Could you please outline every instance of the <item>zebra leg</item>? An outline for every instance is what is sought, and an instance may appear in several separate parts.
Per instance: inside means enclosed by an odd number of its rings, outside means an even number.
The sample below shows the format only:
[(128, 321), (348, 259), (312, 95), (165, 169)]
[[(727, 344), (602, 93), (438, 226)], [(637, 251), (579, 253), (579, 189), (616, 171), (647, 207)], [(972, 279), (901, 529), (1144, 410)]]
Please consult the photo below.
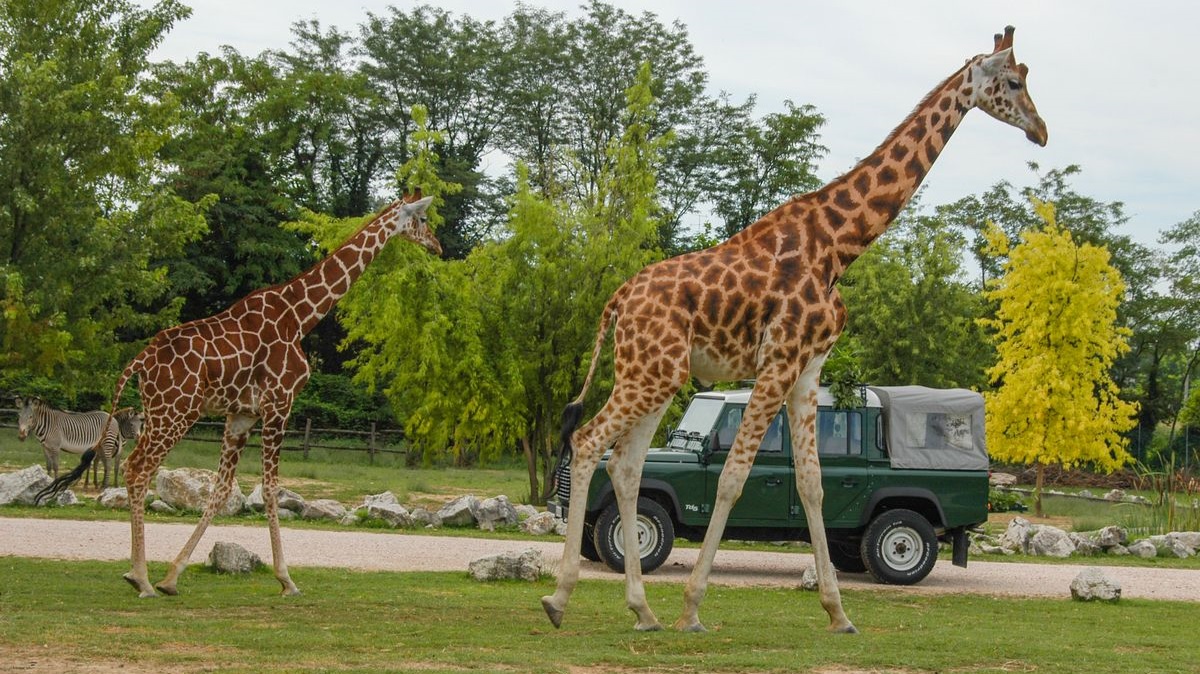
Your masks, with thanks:
[(287, 418), (290, 408), (290, 404), (281, 412), (269, 417), (264, 416), (262, 431), (263, 495), (268, 523), (272, 550), (274, 573), (282, 588), (282, 595), (293, 596), (302, 594), (290, 577), (284, 556), (280, 532), (277, 501), (278, 489), (278, 470), (280, 450), (286, 427)]
[(53, 478), (58, 478), (58, 449), (43, 445), (44, 454), (46, 461), (48, 474), (49, 472)]
[(154, 586), (166, 595), (177, 595), (177, 580), (215, 514), (225, 504), (234, 485), (236, 468), (250, 430), (258, 419), (250, 416), (230, 415), (227, 418), (217, 479), (202, 515), (190, 538), (172, 562), (164, 579)]

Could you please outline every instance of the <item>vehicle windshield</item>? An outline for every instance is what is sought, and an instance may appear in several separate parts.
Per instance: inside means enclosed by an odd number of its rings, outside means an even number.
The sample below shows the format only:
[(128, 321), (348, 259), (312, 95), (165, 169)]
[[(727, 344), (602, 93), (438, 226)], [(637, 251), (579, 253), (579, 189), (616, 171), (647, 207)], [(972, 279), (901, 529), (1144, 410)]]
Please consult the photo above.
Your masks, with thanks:
[(694, 450), (701, 449), (701, 441), (706, 437), (713, 427), (724, 405), (724, 400), (713, 398), (703, 398), (697, 397), (692, 400), (685, 413), (678, 427), (671, 435), (669, 446), (675, 448)]

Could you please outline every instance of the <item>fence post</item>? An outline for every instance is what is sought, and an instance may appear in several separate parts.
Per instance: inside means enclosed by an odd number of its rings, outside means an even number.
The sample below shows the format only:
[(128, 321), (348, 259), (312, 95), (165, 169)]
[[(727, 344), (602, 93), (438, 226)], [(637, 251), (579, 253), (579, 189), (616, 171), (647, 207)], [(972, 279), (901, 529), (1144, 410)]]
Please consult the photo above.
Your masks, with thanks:
[(303, 451), (303, 456), (306, 461), (309, 457), (311, 425), (311, 417), (307, 417), (306, 420), (302, 445)]
[(370, 434), (368, 450), (370, 458), (370, 463), (373, 465), (375, 461), (376, 447), (375, 448), (376, 436), (376, 422), (372, 421)]

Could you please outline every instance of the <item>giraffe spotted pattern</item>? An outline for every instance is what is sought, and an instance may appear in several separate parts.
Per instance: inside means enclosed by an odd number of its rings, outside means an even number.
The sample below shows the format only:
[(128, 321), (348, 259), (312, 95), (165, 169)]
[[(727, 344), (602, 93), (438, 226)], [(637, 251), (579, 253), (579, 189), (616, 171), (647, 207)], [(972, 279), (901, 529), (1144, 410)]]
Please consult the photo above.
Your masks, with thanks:
[[(556, 593), (541, 600), (551, 622), (559, 627), (579, 573), (579, 554), (584, 525), (584, 502), (592, 475), (605, 448), (614, 447), (608, 468), (623, 523), (634, 521), (642, 465), (653, 434), (673, 396), (691, 375), (704, 382), (755, 378), (753, 393), (718, 483), (716, 501), (700, 555), (684, 592), (684, 610), (675, 627), (689, 631), (703, 630), (698, 615), (711, 567), (730, 510), (740, 493), (765, 430), (786, 400), (793, 443), (796, 478), (814, 549), (822, 603), (836, 632), (856, 632), (843, 610), (821, 515), (822, 492), (815, 443), (816, 398), (821, 366), (846, 322), (846, 311), (835, 285), (845, 270), (884, 231), (915, 192), (967, 111), (976, 107), (1020, 129), (1036, 144), (1046, 144), (1046, 128), (1024, 86), (1028, 70), (1012, 56), (1012, 27), (996, 37), (993, 53), (977, 56), (933, 89), (869, 157), (820, 190), (791, 199), (722, 244), (650, 265), (616, 290), (603, 310), (588, 374), (578, 398), (564, 412), (564, 450), (573, 458), (566, 544)], [(574, 431), (609, 327), (614, 332), (615, 382), (608, 401), (588, 423)], [(626, 564), (626, 605), (637, 615), (636, 630), (662, 629), (646, 601), (639, 564)], [(624, 527), (624, 550), (638, 550), (635, 527)]]
[(177, 579), (212, 518), (233, 487), (236, 467), (251, 427), (262, 420), (263, 493), (271, 540), (275, 574), (286, 594), (298, 594), (284, 560), (279, 531), (277, 501), (279, 451), (294, 398), (308, 381), (309, 366), (299, 340), (324, 317), (392, 236), (407, 238), (439, 256), (442, 248), (424, 220), (431, 198), (393, 202), (333, 253), (287, 283), (255, 291), (219, 314), (160, 331), (119, 377), (113, 400), (114, 410), (128, 379), (137, 375), (145, 418), (142, 434), (125, 467), (131, 507), (131, 572), (124, 577), (145, 598), (156, 594), (148, 579), (144, 541), (144, 500), (150, 480), (165, 456), (201, 415), (224, 415), (226, 421), (216, 487), (194, 532), (156, 588), (175, 595)]

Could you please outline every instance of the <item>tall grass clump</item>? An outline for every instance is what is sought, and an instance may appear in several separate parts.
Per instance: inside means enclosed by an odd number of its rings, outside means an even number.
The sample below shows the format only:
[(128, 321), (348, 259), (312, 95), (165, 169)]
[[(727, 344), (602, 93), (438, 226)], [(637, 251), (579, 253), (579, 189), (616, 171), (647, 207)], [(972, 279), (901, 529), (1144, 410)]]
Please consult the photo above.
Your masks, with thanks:
[(1180, 531), (1200, 531), (1200, 478), (1191, 475), (1189, 471), (1175, 468), (1172, 461), (1161, 470), (1138, 469), (1140, 489), (1152, 492), (1150, 505), (1129, 511), (1122, 524), (1130, 531), (1145, 535), (1157, 535)]

